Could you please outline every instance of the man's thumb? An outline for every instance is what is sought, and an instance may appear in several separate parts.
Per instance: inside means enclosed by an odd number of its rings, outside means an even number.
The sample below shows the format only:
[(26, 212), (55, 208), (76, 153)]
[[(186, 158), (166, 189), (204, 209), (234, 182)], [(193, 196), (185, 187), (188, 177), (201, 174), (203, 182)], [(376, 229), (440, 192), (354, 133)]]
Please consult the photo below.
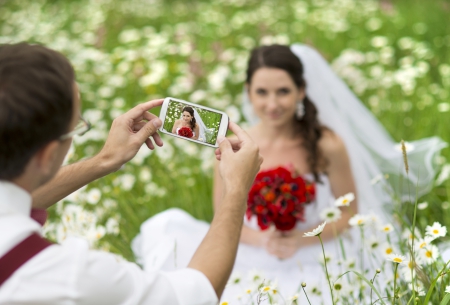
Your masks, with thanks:
[(229, 140), (223, 136), (219, 136), (217, 139), (217, 141), (219, 145), (219, 149), (222, 154), (229, 151), (232, 151), (232, 146)]
[(160, 120), (156, 118), (148, 122), (139, 130), (137, 134), (140, 140), (143, 142), (147, 139), (154, 134), (161, 125), (161, 121)]

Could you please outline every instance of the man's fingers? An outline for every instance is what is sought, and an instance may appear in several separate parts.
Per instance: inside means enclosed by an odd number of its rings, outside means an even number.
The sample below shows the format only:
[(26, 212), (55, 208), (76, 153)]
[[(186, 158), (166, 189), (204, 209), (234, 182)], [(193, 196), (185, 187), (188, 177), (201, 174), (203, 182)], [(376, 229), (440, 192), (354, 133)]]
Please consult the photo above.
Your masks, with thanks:
[(149, 149), (152, 150), (155, 148), (150, 138), (147, 138), (145, 141), (146, 144)]
[(146, 123), (136, 134), (136, 137), (138, 137), (142, 145), (148, 138), (154, 134), (161, 125), (162, 124), (161, 120), (157, 119), (155, 119), (151, 121)]
[(232, 150), (232, 146), (229, 140), (226, 138), (222, 136), (218, 138), (217, 141), (219, 144), (219, 149), (222, 156), (224, 153), (231, 152)]
[(134, 132), (138, 132), (147, 122), (145, 121), (141, 121), (139, 122), (134, 124), (132, 128), (132, 129)]
[(163, 145), (163, 142), (158, 132), (154, 133), (152, 136), (154, 140), (154, 141), (156, 144), (157, 145), (160, 147), (164, 146)]
[(144, 103), (138, 105), (133, 108), (124, 114), (123, 115), (127, 120), (130, 119), (134, 120), (144, 116), (149, 112), (147, 111), (157, 106), (161, 106), (164, 100), (162, 99), (157, 99), (159, 100), (154, 100)]

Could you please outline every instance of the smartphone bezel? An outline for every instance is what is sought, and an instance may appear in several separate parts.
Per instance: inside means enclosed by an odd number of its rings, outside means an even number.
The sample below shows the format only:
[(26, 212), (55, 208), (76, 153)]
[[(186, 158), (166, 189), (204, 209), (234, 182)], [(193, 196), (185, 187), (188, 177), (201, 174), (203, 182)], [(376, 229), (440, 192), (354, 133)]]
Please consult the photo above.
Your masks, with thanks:
[(161, 109), (159, 118), (161, 118), (162, 124), (159, 130), (161, 132), (169, 135), (196, 143), (204, 145), (215, 148), (218, 148), (217, 141), (214, 145), (204, 142), (180, 136), (171, 132), (164, 130), (164, 126), (166, 115), (170, 100), (172, 100), (184, 104), (207, 110), (213, 112), (222, 114), (221, 120), (219, 125), (218, 134), (217, 136), (225, 136), (228, 129), (229, 120), (228, 116), (225, 112), (214, 109), (193, 103), (181, 99), (170, 97), (166, 97), (163, 102)]

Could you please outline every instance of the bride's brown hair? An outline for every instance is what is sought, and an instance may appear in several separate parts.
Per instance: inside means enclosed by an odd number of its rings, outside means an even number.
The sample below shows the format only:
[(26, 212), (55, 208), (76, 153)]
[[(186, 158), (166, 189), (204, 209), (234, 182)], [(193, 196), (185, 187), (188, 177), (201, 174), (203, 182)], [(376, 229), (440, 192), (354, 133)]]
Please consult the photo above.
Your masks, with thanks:
[[(288, 46), (280, 45), (272, 45), (268, 46), (263, 46), (253, 49), (248, 63), (246, 83), (250, 84), (254, 73), (259, 69), (264, 67), (281, 69), (287, 72), (299, 89), (305, 89), (306, 83), (303, 77), (304, 69), (300, 59), (292, 52)], [(318, 144), (323, 132), (326, 127), (320, 124), (317, 114), (318, 114), (317, 108), (306, 95), (303, 101), (304, 105), (304, 116), (299, 119), (296, 117), (294, 118), (300, 134), (304, 140), (302, 145), (306, 150), (308, 154), (307, 161), (316, 181), (320, 181), (319, 176), (319, 170), (323, 168), (326, 163), (318, 146)]]

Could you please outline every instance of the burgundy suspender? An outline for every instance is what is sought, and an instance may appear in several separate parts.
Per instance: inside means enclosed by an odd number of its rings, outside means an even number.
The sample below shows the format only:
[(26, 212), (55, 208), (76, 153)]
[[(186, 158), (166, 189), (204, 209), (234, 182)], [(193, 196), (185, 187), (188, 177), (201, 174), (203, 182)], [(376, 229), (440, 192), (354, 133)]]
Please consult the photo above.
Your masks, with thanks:
[[(28, 237), (14, 247), (2, 257), (0, 259), (0, 286), (17, 270), (24, 264), (33, 257), (41, 251), (53, 244), (36, 233), (33, 233)], [(43, 212), (38, 211), (33, 211), (32, 214), (32, 218), (38, 218), (37, 221), (43, 224), (46, 218), (46, 213), (44, 216)], [(36, 215), (33, 215), (36, 212)]]

